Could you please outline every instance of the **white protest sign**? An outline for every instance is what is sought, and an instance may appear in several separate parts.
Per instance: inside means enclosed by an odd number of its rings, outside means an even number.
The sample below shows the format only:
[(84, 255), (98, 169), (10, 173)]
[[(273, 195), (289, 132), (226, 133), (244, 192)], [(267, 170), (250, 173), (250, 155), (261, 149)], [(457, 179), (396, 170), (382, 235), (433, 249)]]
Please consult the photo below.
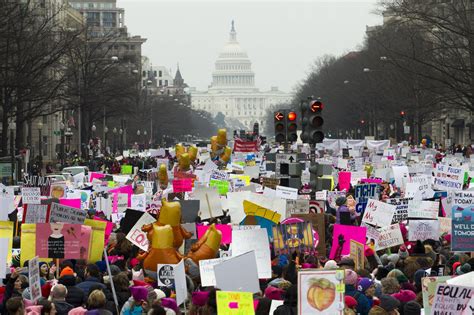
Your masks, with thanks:
[(327, 198), (327, 190), (323, 190), (321, 191), (317, 191), (315, 196), (315, 200), (324, 200), (324, 202)]
[(410, 220), (409, 225), (409, 241), (416, 241), (418, 240), (423, 241), (428, 239), (437, 240), (439, 239), (439, 220)]
[(354, 171), (356, 172), (351, 172), (351, 179), (350, 181), (352, 185), (354, 185), (358, 184), (361, 179), (367, 178), (367, 172), (365, 171)]
[(298, 196), (298, 189), (294, 188), (281, 186), (277, 186), (276, 189), (276, 196), (277, 198), (286, 199), (296, 200)]
[(403, 187), (404, 180), (405, 178), (409, 178), (409, 171), (407, 166), (405, 165), (403, 166), (392, 166), (392, 168), (394, 176), (395, 184), (399, 187)]
[(60, 222), (64, 223), (79, 224), (83, 224), (87, 214), (84, 210), (58, 204), (59, 203), (52, 203), (51, 206), (49, 222), (53, 223)]
[(148, 251), (149, 242), (147, 238), (147, 234), (141, 230), (143, 225), (149, 224), (153, 224), (156, 220), (153, 216), (146, 212), (145, 212), (135, 224), (129, 232), (126, 237), (130, 242), (145, 251)]
[(209, 179), (222, 180), (228, 180), (230, 176), (229, 175), (227, 172), (216, 169), (212, 170), (212, 171)]
[(42, 296), (40, 281), (40, 277), (39, 264), (38, 256), (35, 256), (35, 257), (29, 260), (28, 263), (29, 285), (31, 299), (30, 300), (34, 302), (41, 298)]
[(8, 221), (8, 215), (16, 209), (15, 206), (15, 196), (11, 195), (4, 195), (0, 197), (0, 221)]
[(451, 285), (447, 284), (439, 283), (435, 290), (435, 294), (431, 310), (431, 315), (468, 315), (472, 314), (472, 310), (468, 310), (468, 305), (471, 301), (474, 296), (474, 288), (470, 287), (462, 286)]
[(337, 160), (337, 168), (345, 170), (349, 169), (348, 168), (348, 161), (347, 159), (339, 158)]
[(412, 200), (409, 202), (408, 213), (408, 217), (411, 218), (437, 219), (439, 210), (439, 201), (426, 201), (424, 200), (420, 201), (416, 201)]
[[(124, 193), (117, 193), (117, 211), (118, 213), (122, 213), (125, 212), (128, 206), (128, 194)], [(137, 210), (139, 210), (138, 208)]]
[(135, 195), (131, 195), (131, 209), (133, 209), (145, 212), (146, 208), (146, 195), (144, 194), (139, 194)]
[(214, 266), (214, 270), (216, 281), (216, 287), (224, 291), (230, 291), (249, 292), (256, 293), (260, 291), (259, 280), (255, 252), (251, 250), (251, 252), (246, 253), (239, 256), (235, 256), (221, 263)]
[(214, 271), (214, 266), (230, 258), (228, 257), (221, 257), (221, 258), (202, 260), (199, 261), (199, 263), (200, 277), (202, 286), (216, 286), (216, 283)]
[(220, 199), (219, 194), (216, 188), (210, 188), (199, 186), (194, 189), (193, 198), (195, 200), (200, 200), (200, 217), (204, 220), (213, 217), (223, 216), (222, 205)]
[(21, 188), (22, 200), (23, 204), (40, 204), (40, 199), (41, 195), (40, 188), (38, 187), (23, 187)]
[(408, 218), (408, 209), (409, 199), (407, 198), (394, 198), (392, 199), (387, 199), (386, 201), (387, 203), (395, 206), (395, 212), (392, 219), (392, 223), (402, 222)]
[(393, 216), (395, 212), (396, 207), (392, 205), (381, 202), (373, 199), (369, 199), (366, 207), (364, 215), (361, 221), (372, 225), (383, 227), (381, 226), (387, 226), (391, 224)]
[(379, 229), (378, 228), (379, 234), (378, 240), (376, 244), (376, 250), (380, 250), (388, 248), (393, 246), (397, 246), (403, 244), (404, 242), (400, 228), (399, 223), (387, 226), (386, 226)]
[(409, 182), (414, 184), (414, 185), (421, 193), (421, 197), (424, 199), (428, 199), (433, 197), (434, 192), (432, 188), (431, 189), (432, 183), (432, 176), (430, 175), (418, 175), (410, 178)]
[(308, 214), (309, 212), (309, 204), (310, 204), (308, 199), (297, 199), (295, 200), (286, 200), (287, 204), (286, 215), (286, 217), (291, 217), (291, 215), (296, 214)]
[(268, 236), (266, 229), (252, 229), (250, 230), (232, 230), (232, 256), (237, 256), (243, 254), (252, 250), (255, 251), (256, 263), (257, 261), (258, 277), (261, 279), (270, 279), (272, 274), (271, 267), (271, 259)]
[(270, 198), (275, 198), (276, 196), (276, 190), (268, 187), (264, 187), (263, 190), (263, 196)]
[(47, 223), (46, 221), (48, 209), (48, 205), (36, 204), (26, 204), (28, 205), (24, 205), (24, 209), (26, 209), (26, 216), (24, 213), (24, 223)]
[(464, 172), (463, 168), (459, 168), (445, 165), (441, 164), (437, 164), (435, 169), (434, 188), (440, 190), (462, 190), (464, 178)]
[(0, 251), (0, 279), (5, 279), (6, 277), (6, 273), (7, 269), (9, 266), (10, 262), (7, 262), (8, 256), (8, 250), (4, 250), (9, 248), (9, 246), (10, 238), (0, 238), (0, 248), (5, 249)]
[(258, 165), (254, 166), (246, 166), (244, 169), (244, 175), (250, 176), (250, 178), (257, 179), (259, 178), (260, 172), (260, 166)]

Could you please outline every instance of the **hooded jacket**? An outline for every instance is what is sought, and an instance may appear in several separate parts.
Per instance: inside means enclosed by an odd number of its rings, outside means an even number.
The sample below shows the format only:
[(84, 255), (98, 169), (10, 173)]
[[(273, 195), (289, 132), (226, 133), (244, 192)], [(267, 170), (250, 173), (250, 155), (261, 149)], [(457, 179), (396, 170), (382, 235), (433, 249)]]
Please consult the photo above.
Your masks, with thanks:
[(70, 304), (74, 307), (77, 307), (82, 306), (85, 301), (85, 295), (82, 289), (76, 287), (76, 277), (72, 275), (61, 276), (58, 282), (66, 286), (68, 291), (66, 298), (66, 302)]

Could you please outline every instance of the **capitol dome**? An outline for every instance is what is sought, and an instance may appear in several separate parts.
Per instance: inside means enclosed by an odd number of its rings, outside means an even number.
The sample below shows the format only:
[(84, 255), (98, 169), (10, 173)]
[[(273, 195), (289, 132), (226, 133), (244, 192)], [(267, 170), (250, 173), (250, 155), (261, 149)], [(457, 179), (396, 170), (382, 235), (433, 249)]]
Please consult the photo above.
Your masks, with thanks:
[(234, 21), (232, 21), (229, 40), (220, 52), (215, 63), (215, 70), (213, 73), (213, 79), (211, 87), (212, 90), (231, 89), (254, 89), (255, 80), (253, 71), (251, 69), (251, 62), (246, 52), (237, 41)]

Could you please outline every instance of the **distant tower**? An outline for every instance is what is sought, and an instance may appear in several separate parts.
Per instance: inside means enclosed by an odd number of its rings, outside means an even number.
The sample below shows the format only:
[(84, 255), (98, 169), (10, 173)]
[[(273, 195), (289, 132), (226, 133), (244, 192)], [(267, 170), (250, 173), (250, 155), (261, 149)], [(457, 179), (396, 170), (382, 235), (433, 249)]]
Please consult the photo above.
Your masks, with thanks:
[(182, 77), (181, 72), (180, 74), (179, 64), (177, 64), (177, 69), (174, 80), (174, 87), (178, 88), (179, 89), (185, 88), (186, 86)]

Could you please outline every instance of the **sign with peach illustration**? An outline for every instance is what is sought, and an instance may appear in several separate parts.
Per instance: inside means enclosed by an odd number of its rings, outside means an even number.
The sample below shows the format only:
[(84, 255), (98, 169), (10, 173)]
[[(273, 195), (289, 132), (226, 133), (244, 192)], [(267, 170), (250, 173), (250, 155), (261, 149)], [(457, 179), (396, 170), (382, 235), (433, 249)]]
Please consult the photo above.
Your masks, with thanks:
[(309, 270), (301, 270), (298, 274), (298, 315), (321, 314), (343, 314), (344, 304), (344, 292), (345, 288), (344, 281), (344, 270), (323, 271), (307, 269)]

